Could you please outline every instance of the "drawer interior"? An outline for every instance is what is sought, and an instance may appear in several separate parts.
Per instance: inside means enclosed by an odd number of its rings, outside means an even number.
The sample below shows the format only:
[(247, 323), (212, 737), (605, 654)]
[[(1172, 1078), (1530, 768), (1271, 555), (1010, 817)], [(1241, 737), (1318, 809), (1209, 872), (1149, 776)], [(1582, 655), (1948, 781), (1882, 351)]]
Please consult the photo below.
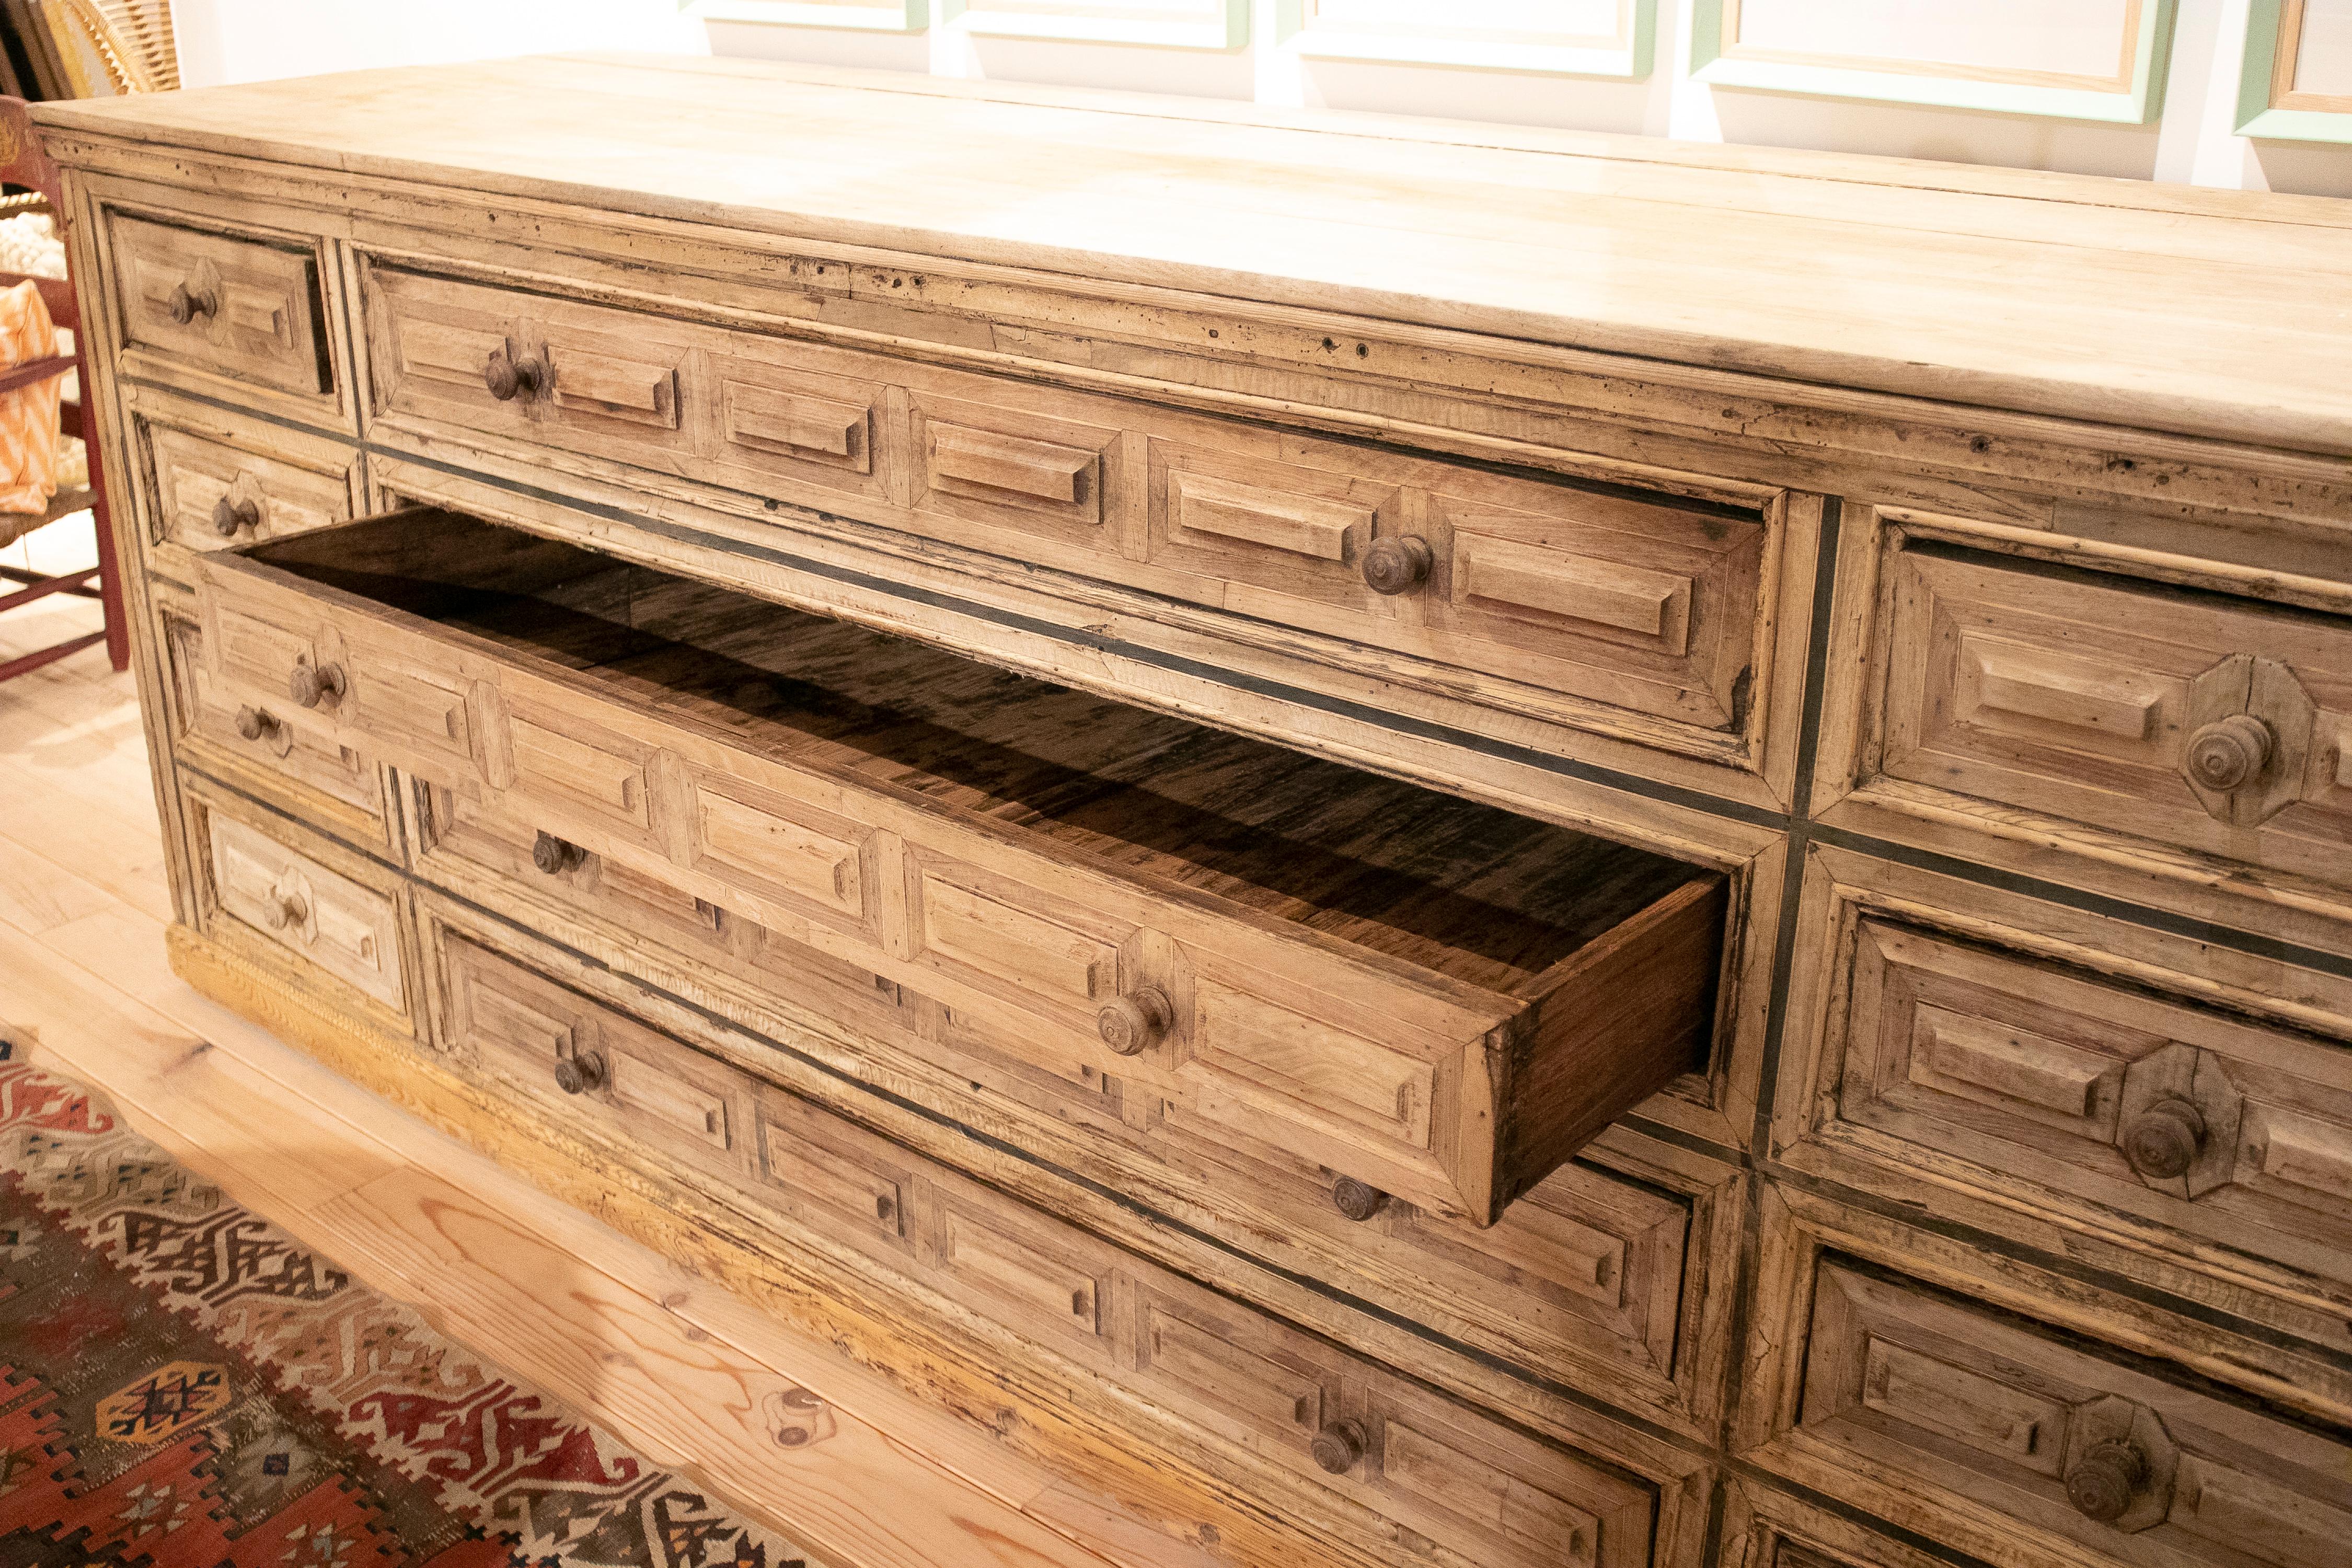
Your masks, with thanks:
[(491, 641), (512, 654), (583, 673), (628, 700), (721, 728), (744, 748), (781, 760), (823, 761), (1145, 874), (1506, 996), (1541, 995), (1547, 973), (1674, 890), (1714, 874), (1642, 850), (990, 666), (933, 647), (657, 572), (459, 514), (421, 510), (259, 545), (246, 553), (285, 573)]

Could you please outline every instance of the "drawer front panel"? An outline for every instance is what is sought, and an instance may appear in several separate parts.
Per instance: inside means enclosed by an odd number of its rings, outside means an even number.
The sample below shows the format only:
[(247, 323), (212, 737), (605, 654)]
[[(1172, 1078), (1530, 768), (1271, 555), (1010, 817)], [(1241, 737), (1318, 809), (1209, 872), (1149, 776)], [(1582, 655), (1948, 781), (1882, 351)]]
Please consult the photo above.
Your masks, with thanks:
[(379, 411), (415, 416), (580, 451), (656, 465), (688, 450), (681, 404), (691, 346), (687, 331), (622, 312), (552, 298), (380, 268), (372, 269), (366, 315), (374, 405)]
[[(1130, 1121), (1122, 1079), (1085, 1068), (1059, 1074), (1034, 1065), (1035, 1029), (1011, 1030), (950, 1009), (600, 855), (549, 873), (533, 865), (534, 831), (481, 801), (423, 786), (413, 795), (422, 870), (479, 900), (480, 872), (599, 924), (653, 983), (676, 992), (715, 967), (819, 1013), (825, 1018), (1018, 1100), (1060, 1129), (1088, 1128), (1156, 1184), (1180, 1183), (1204, 1212), (1199, 1218), (1241, 1246), (1278, 1246), (1277, 1259), (1416, 1315), (1458, 1313), (1504, 1337), (1509, 1355), (1539, 1366), (1569, 1354), (1659, 1384), (1677, 1372), (1678, 1324), (1694, 1226), (1689, 1204), (1587, 1165), (1563, 1167), (1484, 1230), (1392, 1201), (1368, 1220), (1349, 1221), (1334, 1207), (1328, 1181), (1285, 1147), (1257, 1146), (1249, 1153), (1231, 1126), (1166, 1110), (1148, 1127)], [(817, 1172), (839, 1175), (847, 1186), (826, 1186), (821, 1201), (864, 1222), (883, 1188), (846, 1153), (810, 1152), (797, 1182), (823, 1184)], [(1230, 1214), (1236, 1192), (1255, 1198), (1248, 1218)]]
[(1311, 635), (1333, 659), (1444, 695), (1590, 723), (1553, 697), (1628, 710), (1716, 736), (1744, 726), (1743, 683), (1751, 681), (1773, 492), (1736, 503), (1618, 484), (1532, 476), (1196, 416), (1138, 401), (649, 317), (487, 285), (424, 277), (373, 262), (363, 283), (378, 411), (451, 431), (508, 437), (822, 510), (1157, 594)]
[(121, 299), (120, 319), (127, 348), (147, 350), (193, 366), (287, 393), (320, 396), (333, 393), (333, 373), (316, 247), (299, 241), (243, 238), (110, 212), (108, 226)]
[(568, 1112), (598, 1116), (634, 1138), (705, 1166), (740, 1173), (755, 1168), (755, 1121), (749, 1088), (738, 1076), (676, 1042), (468, 942), (450, 940), (443, 946), (443, 1049), (461, 1054), (539, 1100), (565, 1106)]
[(1825, 1262), (1818, 1272), (1799, 1430), (1905, 1472), (1958, 1506), (1991, 1512), (2109, 1561), (2150, 1564), (2273, 1564), (2277, 1568), (2334, 1568), (2352, 1534), (2352, 1446), (2144, 1373), (1986, 1309), (1953, 1301), (1926, 1288)]
[[(1131, 1389), (1179, 1420), (1307, 1477), (1466, 1560), (1500, 1568), (1639, 1568), (1649, 1562), (1657, 1498), (1651, 1485), (1580, 1453), (1533, 1439), (1276, 1319), (1239, 1305), (784, 1091), (737, 1078), (730, 1069), (446, 929), (439, 938), (449, 993), (443, 1011), (460, 1053), (528, 1064), (526, 1074), (586, 1047), (656, 1052), (733, 1107), (751, 1101), (759, 1154), (748, 1169), (705, 1161), (741, 1193), (817, 1235)], [(541, 1102), (572, 1116), (603, 1118), (594, 1096), (546, 1094)], [(672, 1125), (625, 1119), (599, 1123), (627, 1137), (675, 1138)]]
[[(758, 750), (706, 705), (646, 700), (631, 677), (569, 677), (534, 658), (234, 554), (200, 557), (214, 671), (247, 702), (293, 691), (290, 721), (542, 833), (995, 1025), (1029, 1065), (1070, 1081), (1112, 1078), (1150, 1088), (1190, 1116), (1289, 1152), (1433, 1211), (1490, 1223), (1532, 1176), (1505, 1169), (1495, 1097), (1513, 1084), (1488, 1065), (1498, 1049), (1537, 1058), (1499, 1031), (1535, 1033), (1528, 1002), (1269, 916), (1199, 900), (1037, 833), (1005, 830), (893, 784), (861, 751), (803, 736)], [(562, 546), (469, 523), (446, 548), (481, 552), (488, 581), (571, 566)], [(1655, 925), (1687, 993), (1714, 962), (1701, 886), (1666, 895), (1701, 915)], [(352, 550), (394, 550), (426, 521), (354, 524)], [(608, 633), (589, 620), (563, 631)]]
[(139, 427), (149, 468), (150, 497), (157, 538), (191, 550), (206, 551), (314, 530), (348, 521), (353, 516), (357, 459), (323, 470), (250, 450), (201, 435), (142, 420)]
[(2347, 885), (2352, 879), (2352, 625), (2317, 615), (2108, 579), (2079, 580), (1962, 555), (1915, 549), (1890, 563), (1888, 673), (1880, 767), (1887, 776)]
[(1838, 1113), (1843, 1121), (2042, 1184), (2062, 1203), (2093, 1202), (2211, 1244), (2261, 1254), (2331, 1279), (2339, 1297), (2352, 1294), (2352, 1054), (2341, 1044), (2258, 1024), (2147, 989), (2128, 989), (2078, 971), (1982, 947), (1890, 921), (1864, 919), (1854, 931)]
[(239, 820), (211, 811), (208, 815), (211, 884), (221, 910), (290, 953), (386, 1007), (405, 1012), (406, 1001), (396, 906), (387, 894), (350, 879)]
[(316, 816), (341, 815), (312, 805), (320, 796), (377, 825), (370, 839), (380, 839), (383, 807), (379, 771), (363, 754), (308, 730), (299, 730), (280, 718), (278, 705), (241, 702), (224, 694), (202, 658), (202, 629), (194, 618), (166, 610), (161, 620), (173, 732), (180, 752), (198, 765), (220, 768), (220, 759), (230, 759), (243, 784), (256, 772), (279, 785), (261, 790)]

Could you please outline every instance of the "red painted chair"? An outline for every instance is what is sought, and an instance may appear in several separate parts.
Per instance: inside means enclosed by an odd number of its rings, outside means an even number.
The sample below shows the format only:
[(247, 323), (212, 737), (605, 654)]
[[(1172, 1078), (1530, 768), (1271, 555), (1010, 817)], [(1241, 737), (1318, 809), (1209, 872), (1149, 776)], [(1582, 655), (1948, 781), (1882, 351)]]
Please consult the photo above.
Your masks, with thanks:
[[(55, 324), (73, 331), (74, 355), (47, 358), (0, 372), (0, 394), (74, 370), (82, 403), (68, 401), (60, 407), (63, 432), (81, 437), (88, 454), (89, 488), (59, 493), (44, 514), (0, 514), (0, 547), (67, 514), (87, 509), (92, 511), (99, 561), (95, 568), (51, 576), (0, 565), (0, 613), (58, 593), (100, 600), (103, 628), (0, 663), (0, 682), (104, 641), (114, 670), (128, 668), (129, 645), (119, 567), (104, 489), (95, 418), (87, 415), (89, 381), (86, 362), (88, 336), (70, 280), (35, 279)], [(40, 150), (25, 101), (0, 96), (0, 182), (24, 188), (35, 200), (11, 204), (0, 212), (37, 210), (43, 202), (62, 227), (64, 209), (57, 169)], [(0, 271), (0, 287), (14, 286), (24, 275)]]

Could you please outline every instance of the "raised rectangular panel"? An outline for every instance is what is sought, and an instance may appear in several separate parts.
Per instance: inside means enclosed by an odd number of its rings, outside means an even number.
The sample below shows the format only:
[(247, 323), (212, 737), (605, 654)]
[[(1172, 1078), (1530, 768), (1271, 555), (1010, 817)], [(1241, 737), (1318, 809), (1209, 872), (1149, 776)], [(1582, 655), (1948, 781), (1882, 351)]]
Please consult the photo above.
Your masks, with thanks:
[(167, 426), (142, 422), (140, 427), (152, 468), (156, 521), (161, 536), (191, 550), (205, 550), (313, 530), (347, 521), (352, 516), (352, 478), (347, 468), (322, 471)]
[(2352, 800), (2327, 777), (2335, 715), (2352, 710), (2352, 623), (2217, 594), (2191, 595), (2119, 575), (2059, 580), (2023, 562), (1925, 545), (1887, 550), (1881, 577), (1882, 688), (1872, 773), (1949, 798), (1987, 803), (2008, 822), (2021, 811), (2341, 885), (2352, 885)]
[(316, 242), (240, 237), (108, 211), (124, 346), (282, 392), (320, 399), (335, 391)]
[(1219, 1410), (1278, 1437), (1310, 1437), (1319, 1429), (1336, 1393), (1323, 1370), (1270, 1357), (1234, 1339), (1224, 1327), (1198, 1325), (1164, 1302), (1147, 1303), (1143, 1321), (1143, 1363), (1146, 1373), (1178, 1383)]
[(1263, 998), (1203, 978), (1196, 982), (1192, 1048), (1203, 1067), (1283, 1097), (1307, 1111), (1418, 1149), (1430, 1142), (1435, 1074), (1433, 1066)]
[(287, 952), (389, 1008), (404, 1012), (406, 1004), (397, 910), (390, 895), (345, 877), (236, 818), (208, 811), (213, 889), (222, 910)]
[(1654, 641), (1661, 650), (1677, 657), (1687, 650), (1689, 603), (1693, 585), (1688, 576), (1646, 570), (1458, 531), (1455, 535), (1457, 591), (1465, 601), (1501, 614), (1578, 621)]
[(722, 384), (722, 433), (729, 441), (757, 450), (842, 468), (862, 475), (872, 472), (871, 406), (730, 381)]
[[(2127, 1356), (1917, 1284), (1825, 1259), (1817, 1269), (1797, 1429), (1816, 1443), (1849, 1451), (1875, 1474), (1895, 1474), (1930, 1503), (1977, 1516), (1989, 1510), (2034, 1541), (2061, 1543), (2103, 1561), (2229, 1565), (2255, 1561), (2283, 1568), (2335, 1568), (2352, 1532), (2352, 1445), (2183, 1380), (2154, 1376)], [(2076, 1505), (2076, 1495), (2111, 1497), (2114, 1514), (2097, 1518)], [(2087, 1493), (2080, 1489), (2092, 1471), (2122, 1477)]]
[(712, 872), (752, 891), (794, 902), (804, 901), (854, 921), (866, 913), (864, 857), (853, 826), (744, 784), (706, 775), (696, 782), (696, 868)]
[(951, 868), (931, 868), (921, 872), (919, 888), (922, 951), (957, 966), (990, 976), (1016, 990), (1045, 993), (1052, 999), (1090, 1013), (1093, 1004), (1114, 994), (1118, 976), (1118, 947), (1096, 931), (1069, 924), (1024, 906), (1016, 892), (999, 884), (985, 889), (958, 880)]
[(1059, 1334), (1093, 1342), (1106, 1336), (1108, 1275), (1102, 1263), (1084, 1254), (1068, 1233), (1041, 1227), (1009, 1213), (987, 1213), (955, 1197), (941, 1196), (934, 1219), (937, 1266), (966, 1287), (980, 1291), (1020, 1321), (1047, 1326)]
[[(2347, 1288), (2352, 1274), (2352, 1066), (2336, 1042), (2234, 1015), (2194, 999), (2198, 977), (2179, 975), (2180, 994), (2102, 976), (1885, 918), (1862, 917), (1846, 938), (1843, 1008), (1826, 1068), (1838, 1087), (1826, 1135), (1844, 1140), (1859, 1132), (1899, 1161), (1907, 1150), (1969, 1162), (1987, 1184), (2032, 1184), (2042, 1206), (2089, 1211), (2141, 1237), (2267, 1256)], [(2178, 1143), (2170, 1170), (2147, 1164), (2148, 1150)]]
[(1205, 533), (1322, 561), (1344, 563), (1349, 558), (1350, 543), (1369, 536), (1375, 514), (1370, 508), (1236, 483), (1202, 475), (1178, 473), (1171, 476), (1174, 526), (1180, 531)]

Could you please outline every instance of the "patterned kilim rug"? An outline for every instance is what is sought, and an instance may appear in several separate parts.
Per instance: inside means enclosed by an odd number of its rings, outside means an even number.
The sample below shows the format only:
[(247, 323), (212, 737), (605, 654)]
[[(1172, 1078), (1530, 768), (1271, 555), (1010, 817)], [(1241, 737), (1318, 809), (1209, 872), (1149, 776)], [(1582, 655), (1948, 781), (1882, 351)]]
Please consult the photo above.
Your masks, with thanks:
[(370, 1290), (134, 1135), (95, 1092), (17, 1060), (0, 1039), (0, 1568), (815, 1568), (806, 1553), (426, 1327), (415, 1313)]

